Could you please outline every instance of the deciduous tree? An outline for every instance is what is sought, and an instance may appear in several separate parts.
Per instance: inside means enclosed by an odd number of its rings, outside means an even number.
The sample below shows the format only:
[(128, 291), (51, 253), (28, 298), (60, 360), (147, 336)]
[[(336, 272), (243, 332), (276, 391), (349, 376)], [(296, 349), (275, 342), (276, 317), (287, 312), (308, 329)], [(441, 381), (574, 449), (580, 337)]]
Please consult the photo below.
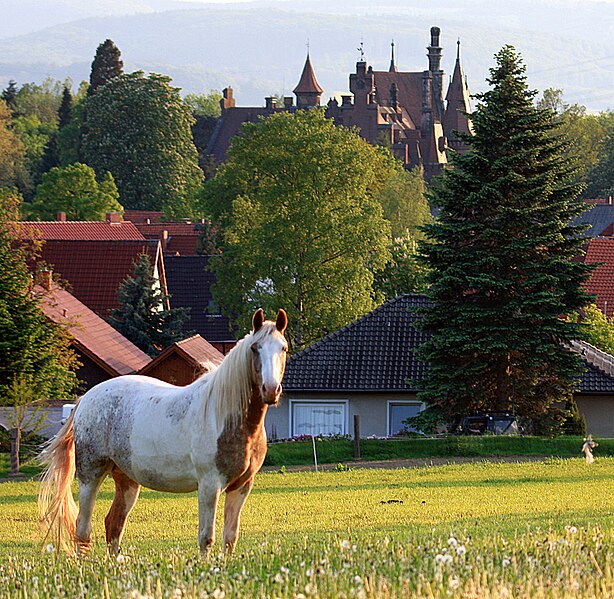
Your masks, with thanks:
[(227, 314), (236, 316), (240, 327), (245, 328), (255, 306), (271, 313), (281, 306), (288, 311), (290, 326), (287, 335), (297, 350), (367, 312), (377, 304), (372, 281), (389, 259), (390, 225), (384, 217), (379, 197), (389, 178), (397, 175), (402, 167), (384, 150), (369, 145), (354, 132), (336, 126), (318, 110), (278, 113), (257, 123), (244, 125), (242, 135), (234, 139), (227, 161), (209, 182), (206, 191), (206, 208), (223, 232), (222, 255), (212, 260), (217, 276), (214, 298)]
[(192, 117), (188, 108), (182, 101), (178, 89), (170, 87), (170, 78), (154, 74), (145, 77), (142, 71), (113, 78), (88, 99), (86, 121), (87, 133), (83, 141), (82, 152), (86, 162), (94, 168), (99, 176), (108, 171), (113, 174), (124, 206), (131, 209), (164, 210), (168, 218), (196, 217), (200, 214), (195, 209), (194, 200), (202, 184), (203, 174), (198, 165), (198, 158), (191, 134)]
[(434, 306), (424, 312), (423, 324), (432, 334), (432, 340), (424, 345), (421, 355), (432, 367), (420, 397), (452, 418), (474, 409), (514, 410), (520, 415), (538, 419), (554, 410), (552, 403), (569, 398), (579, 373), (578, 358), (562, 344), (581, 335), (580, 326), (561, 317), (586, 305), (590, 297), (581, 289), (591, 267), (572, 259), (581, 252), (583, 238), (579, 228), (570, 225), (570, 220), (585, 209), (578, 195), (583, 187), (573, 182), (576, 172), (565, 155), (566, 143), (556, 134), (557, 126), (551, 111), (539, 109), (533, 104), (534, 93), (528, 89), (521, 57), (508, 45), (496, 55), (496, 65), (491, 71), (488, 91), (477, 96), (479, 105), (471, 116), (475, 135), (464, 139), (470, 148), (466, 155), (457, 156), (433, 194), (433, 201), (440, 211), (438, 220), (425, 228), (430, 239), (423, 249)]
[(63, 168), (55, 167), (43, 175), (41, 184), (37, 187), (35, 197), (29, 208), (29, 215), (40, 220), (53, 220), (58, 211), (65, 212), (68, 220), (98, 221), (104, 220), (106, 212), (123, 212), (123, 208), (119, 202), (119, 195), (111, 174), (106, 172), (99, 184), (96, 178), (94, 170), (85, 164), (77, 163)]

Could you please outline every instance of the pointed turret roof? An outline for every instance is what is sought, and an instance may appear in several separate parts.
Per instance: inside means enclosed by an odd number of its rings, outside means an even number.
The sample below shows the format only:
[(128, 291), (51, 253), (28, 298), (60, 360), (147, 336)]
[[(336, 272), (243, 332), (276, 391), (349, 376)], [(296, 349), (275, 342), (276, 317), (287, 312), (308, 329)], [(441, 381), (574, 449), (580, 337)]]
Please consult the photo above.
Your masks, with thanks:
[(446, 99), (448, 102), (452, 102), (459, 106), (463, 106), (468, 113), (470, 107), (469, 98), (469, 92), (465, 77), (460, 60), (460, 38), (457, 42), (457, 54), (455, 66), (451, 81), (447, 92)]
[(394, 49), (395, 45), (394, 40), (392, 40), (391, 45), (391, 60), (389, 70), (389, 72), (396, 72), (397, 70), (395, 59)]
[(311, 62), (309, 53), (308, 53), (302, 74), (299, 82), (293, 92), (295, 94), (303, 94), (307, 93), (320, 94), (323, 92), (323, 88), (318, 84), (313, 67)]

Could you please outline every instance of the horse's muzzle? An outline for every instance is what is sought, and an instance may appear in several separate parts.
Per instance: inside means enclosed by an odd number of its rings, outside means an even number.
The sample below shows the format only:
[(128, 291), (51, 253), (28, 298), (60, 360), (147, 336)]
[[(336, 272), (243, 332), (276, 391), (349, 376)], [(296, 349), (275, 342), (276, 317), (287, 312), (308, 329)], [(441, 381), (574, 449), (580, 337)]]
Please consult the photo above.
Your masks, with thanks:
[(277, 384), (276, 386), (263, 384), (261, 390), (262, 398), (264, 402), (268, 405), (276, 405), (279, 401), (282, 392), (282, 388), (281, 384)]

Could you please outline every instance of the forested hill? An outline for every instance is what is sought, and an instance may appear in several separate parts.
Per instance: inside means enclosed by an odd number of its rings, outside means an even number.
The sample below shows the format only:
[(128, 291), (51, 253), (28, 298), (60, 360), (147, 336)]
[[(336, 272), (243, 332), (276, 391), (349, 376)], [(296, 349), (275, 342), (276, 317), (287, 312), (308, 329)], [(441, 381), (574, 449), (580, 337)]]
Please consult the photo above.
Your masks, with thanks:
[[(0, 86), (5, 87), (9, 79), (40, 82), (48, 75), (61, 79), (69, 75), (75, 82), (86, 79), (95, 49), (104, 38), (112, 38), (121, 50), (127, 70), (141, 69), (172, 75), (175, 84), (187, 91), (200, 92), (232, 85), (239, 104), (262, 104), (264, 95), (290, 93), (300, 77), (309, 38), (312, 60), (320, 83), (325, 89), (324, 99), (336, 93), (347, 91), (348, 77), (358, 57), (357, 47), (363, 39), (366, 58), (375, 69), (387, 70), (390, 59), (390, 40), (395, 40), (399, 70), (423, 70), (427, 64), (426, 53), (431, 25), (442, 27), (443, 67), (450, 74), (454, 64), (457, 37), (462, 39), (462, 61), (472, 92), (483, 90), (493, 54), (505, 44), (513, 44), (523, 55), (528, 66), (530, 86), (540, 89), (551, 87), (564, 89), (567, 102), (578, 102), (595, 111), (614, 107), (614, 55), (609, 41), (614, 37), (614, 2), (583, 0), (516, 0), (504, 3), (473, 0), (445, 0), (425, 6), (420, 0), (351, 0), (296, 2), (265, 2), (223, 5), (153, 0), (79, 3), (74, 0), (50, 0), (45, 2), (0, 0), (0, 11), (5, 22), (0, 41)], [(8, 37), (10, 31), (27, 31), (26, 21), (47, 27), (26, 34)]]

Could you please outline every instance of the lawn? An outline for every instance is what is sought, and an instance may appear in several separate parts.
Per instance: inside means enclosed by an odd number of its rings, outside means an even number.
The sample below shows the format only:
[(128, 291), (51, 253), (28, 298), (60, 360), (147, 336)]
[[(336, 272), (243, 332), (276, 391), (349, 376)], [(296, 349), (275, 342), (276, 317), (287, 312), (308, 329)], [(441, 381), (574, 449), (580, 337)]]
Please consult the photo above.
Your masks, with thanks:
[(242, 515), (242, 535), (234, 557), (227, 559), (217, 550), (208, 560), (199, 560), (196, 540), (197, 518), (196, 496), (144, 492), (130, 519), (120, 560), (106, 557), (102, 520), (112, 498), (112, 486), (106, 482), (97, 505), (94, 526), (97, 541), (92, 555), (80, 561), (42, 551), (35, 506), (36, 482), (11, 482), (0, 485), (0, 597), (86, 596), (91, 597), (302, 597), (462, 597), (502, 597), (521, 596), (576, 597), (613, 596), (614, 458), (600, 458), (590, 467), (580, 459), (554, 459), (539, 463), (455, 465), (404, 470), (355, 470), (344, 472), (260, 474)]

